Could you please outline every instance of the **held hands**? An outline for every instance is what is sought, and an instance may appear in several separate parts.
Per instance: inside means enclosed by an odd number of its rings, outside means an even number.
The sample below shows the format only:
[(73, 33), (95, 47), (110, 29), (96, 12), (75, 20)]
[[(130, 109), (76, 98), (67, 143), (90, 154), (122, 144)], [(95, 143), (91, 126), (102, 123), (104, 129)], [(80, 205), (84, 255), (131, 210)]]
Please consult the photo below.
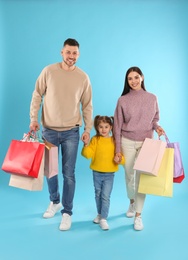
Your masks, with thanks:
[(87, 146), (90, 140), (90, 134), (88, 132), (84, 132), (81, 137), (82, 142), (83, 140), (84, 146)]
[(122, 158), (122, 154), (120, 153), (116, 153), (114, 157), (114, 161), (117, 165), (118, 164), (121, 162)]

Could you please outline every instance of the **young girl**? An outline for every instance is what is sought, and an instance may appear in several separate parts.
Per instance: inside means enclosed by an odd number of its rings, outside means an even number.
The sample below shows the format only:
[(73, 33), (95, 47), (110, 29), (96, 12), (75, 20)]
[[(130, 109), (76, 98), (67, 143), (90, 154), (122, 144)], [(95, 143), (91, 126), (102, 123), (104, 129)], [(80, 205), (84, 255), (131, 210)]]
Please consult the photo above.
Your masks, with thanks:
[(124, 164), (125, 161), (123, 156), (119, 153), (115, 157), (115, 146), (114, 142), (113, 135), (111, 137), (110, 133), (113, 132), (113, 117), (103, 116), (97, 115), (94, 120), (94, 127), (96, 131), (96, 135), (92, 138), (89, 145), (84, 145), (81, 153), (85, 158), (90, 159), (91, 157), (91, 162), (90, 167), (93, 171), (93, 179), (95, 191), (95, 197), (97, 210), (98, 214), (93, 222), (100, 225), (101, 229), (108, 230), (109, 228), (107, 221), (109, 211), (110, 201), (110, 196), (112, 191), (114, 178), (114, 174), (118, 169), (118, 163)]

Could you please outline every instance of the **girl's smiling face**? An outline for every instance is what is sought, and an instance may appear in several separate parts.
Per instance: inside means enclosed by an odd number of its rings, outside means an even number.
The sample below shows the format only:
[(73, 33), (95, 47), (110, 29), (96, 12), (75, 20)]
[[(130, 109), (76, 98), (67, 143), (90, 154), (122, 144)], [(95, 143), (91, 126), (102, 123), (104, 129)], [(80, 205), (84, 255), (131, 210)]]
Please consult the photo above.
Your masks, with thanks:
[(134, 71), (133, 71), (128, 74), (127, 79), (128, 83), (131, 88), (131, 89), (136, 90), (140, 90), (141, 88), (141, 84), (144, 78), (143, 76), (142, 76), (138, 73)]
[(110, 124), (102, 122), (98, 125), (98, 131), (101, 136), (105, 137), (109, 137), (110, 136), (110, 132), (112, 128), (110, 125)]

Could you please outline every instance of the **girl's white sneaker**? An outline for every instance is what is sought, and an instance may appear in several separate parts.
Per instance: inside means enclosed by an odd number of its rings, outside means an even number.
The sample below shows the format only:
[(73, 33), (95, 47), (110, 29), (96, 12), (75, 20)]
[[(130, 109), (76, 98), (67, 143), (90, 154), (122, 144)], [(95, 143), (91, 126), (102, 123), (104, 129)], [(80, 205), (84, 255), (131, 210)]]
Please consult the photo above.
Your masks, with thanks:
[(109, 230), (109, 226), (106, 219), (101, 219), (99, 223), (102, 230)]
[(98, 214), (93, 221), (93, 223), (98, 224), (99, 224), (101, 219), (101, 215), (99, 214)]

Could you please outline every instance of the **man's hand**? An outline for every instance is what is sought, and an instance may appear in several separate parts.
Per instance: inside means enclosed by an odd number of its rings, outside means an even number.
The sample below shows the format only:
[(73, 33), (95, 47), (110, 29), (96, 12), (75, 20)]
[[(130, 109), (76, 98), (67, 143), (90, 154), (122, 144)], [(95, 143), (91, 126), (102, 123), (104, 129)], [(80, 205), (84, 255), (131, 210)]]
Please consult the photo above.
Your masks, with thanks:
[(34, 121), (35, 122), (31, 122), (29, 127), (30, 129), (30, 131), (38, 131), (40, 128), (40, 126), (38, 122)]
[(83, 140), (84, 145), (87, 145), (89, 143), (90, 139), (90, 134), (88, 132), (84, 132), (81, 137), (82, 142)]

